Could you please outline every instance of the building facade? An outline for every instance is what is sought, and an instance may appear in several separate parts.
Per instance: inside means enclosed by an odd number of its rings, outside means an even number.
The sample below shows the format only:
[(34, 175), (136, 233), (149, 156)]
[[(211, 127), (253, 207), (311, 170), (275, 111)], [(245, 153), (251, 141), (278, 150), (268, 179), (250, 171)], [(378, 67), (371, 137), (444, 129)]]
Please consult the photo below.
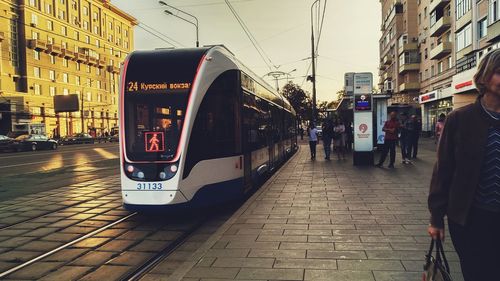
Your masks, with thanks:
[[(420, 109), (424, 132), (432, 133), (438, 117), (441, 113), (447, 114), (452, 110), (468, 104), (474, 101), (478, 94), (473, 83), (473, 76), (477, 69), (477, 65), (484, 54), (500, 45), (500, 5), (498, 0), (394, 0), (390, 1), (380, 0), (382, 7), (383, 22), (382, 27), (382, 36), (380, 42), (380, 75), (379, 86), (383, 92), (393, 93), (392, 103), (398, 103), (402, 102)], [(388, 62), (387, 54), (391, 54), (391, 47), (386, 45), (388, 34), (387, 27), (398, 26), (397, 22), (390, 24), (394, 20), (389, 17), (392, 6), (399, 6), (400, 16), (400, 21), (414, 23), (417, 31), (416, 37), (412, 32), (413, 28), (408, 26), (405, 32), (396, 33), (399, 39), (387, 42), (398, 45), (399, 51), (399, 77), (395, 74)], [(401, 73), (414, 73), (418, 74), (417, 100), (412, 92), (403, 92), (401, 86)], [(415, 15), (415, 21), (407, 21), (405, 13)], [(410, 13), (414, 8), (416, 4), (416, 13)], [(400, 95), (408, 95), (402, 99)], [(413, 99), (418, 102), (412, 104)], [(414, 78), (410, 76), (403, 79)]]
[(396, 0), (380, 0), (382, 7), (382, 36), (379, 42), (380, 48), (380, 72), (379, 87), (392, 93), (392, 97), (389, 102), (393, 105), (413, 105), (417, 104), (416, 99), (419, 93), (420, 85), (418, 78), (418, 66), (419, 60), (417, 50), (418, 31), (417, 26), (417, 20), (418, 6), (416, 1)]
[[(44, 124), (46, 134), (50, 136), (63, 136), (80, 132), (105, 133), (118, 125), (118, 78), (120, 65), (128, 53), (133, 50), (133, 27), (138, 22), (134, 18), (115, 7), (107, 0), (0, 0), (0, 22), (5, 21), (0, 26), (0, 34), (4, 34), (1, 43), (1, 58), (0, 93), (2, 117), (0, 121), (0, 134), (15, 130), (15, 125), (29, 123)], [(54, 98), (58, 95), (77, 95), (79, 102), (78, 111), (56, 113), (54, 109)]]

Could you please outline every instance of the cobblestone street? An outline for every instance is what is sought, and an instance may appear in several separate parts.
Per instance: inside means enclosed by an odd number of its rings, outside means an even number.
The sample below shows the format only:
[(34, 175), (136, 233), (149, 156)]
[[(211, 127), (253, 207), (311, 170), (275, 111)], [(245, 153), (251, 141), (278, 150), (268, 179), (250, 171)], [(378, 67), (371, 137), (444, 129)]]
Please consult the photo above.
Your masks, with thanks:
[[(417, 159), (410, 165), (401, 164), (399, 150), (395, 169), (368, 167), (354, 167), (350, 157), (346, 160), (324, 160), (322, 145), (318, 145), (318, 160), (311, 161), (308, 146), (303, 141), (298, 153), (251, 198), (203, 245), (195, 253), (191, 259), (175, 271), (168, 280), (301, 280), (377, 280), (421, 280), (425, 254), (430, 242), (426, 229), (428, 223), (427, 198), (428, 186), (435, 157), (433, 140), (423, 139)], [(445, 249), (455, 280), (462, 280), (457, 256), (448, 236), (445, 242)], [(162, 275), (147, 275), (146, 280), (162, 280)]]

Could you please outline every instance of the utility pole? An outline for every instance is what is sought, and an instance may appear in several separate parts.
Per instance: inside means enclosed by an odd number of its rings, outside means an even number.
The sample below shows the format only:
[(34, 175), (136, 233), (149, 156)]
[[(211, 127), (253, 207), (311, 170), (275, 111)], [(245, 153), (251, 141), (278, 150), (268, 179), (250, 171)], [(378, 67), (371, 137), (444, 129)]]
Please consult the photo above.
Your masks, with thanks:
[(313, 95), (312, 100), (313, 98), (312, 113), (312, 121), (315, 122), (316, 120), (316, 79), (315, 58), (315, 49), (314, 38), (313, 17), (313, 8), (319, 1), (320, 0), (316, 0), (311, 6), (311, 49), (312, 57), (311, 55), (312, 61), (312, 72), (311, 81), (313, 84)]

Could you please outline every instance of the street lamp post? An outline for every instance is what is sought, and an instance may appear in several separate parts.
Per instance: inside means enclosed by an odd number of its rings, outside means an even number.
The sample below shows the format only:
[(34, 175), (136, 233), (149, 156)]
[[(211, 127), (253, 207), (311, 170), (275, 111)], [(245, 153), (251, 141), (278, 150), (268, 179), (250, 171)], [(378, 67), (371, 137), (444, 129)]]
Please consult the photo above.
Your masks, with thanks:
[(92, 87), (92, 79), (90, 79), (90, 82), (86, 83), (82, 86), (82, 89), (80, 97), (81, 103), (81, 132), (84, 133), (85, 133), (84, 126), (84, 95), (85, 87), (88, 86)]
[(312, 121), (315, 122), (316, 118), (316, 81), (315, 56), (314, 38), (313, 17), (313, 7), (321, 0), (316, 0), (311, 6), (311, 39), (312, 67), (312, 73), (311, 80), (313, 84), (313, 100), (312, 117)]
[(163, 1), (159, 1), (159, 4), (166, 6), (176, 11), (184, 14), (193, 18), (196, 21), (190, 21), (171, 12), (172, 11), (166, 10), (164, 11), (165, 13), (176, 17), (189, 23), (194, 25), (196, 29), (196, 47), (199, 47), (199, 25), (197, 17), (191, 14), (179, 9), (175, 7), (170, 5)]

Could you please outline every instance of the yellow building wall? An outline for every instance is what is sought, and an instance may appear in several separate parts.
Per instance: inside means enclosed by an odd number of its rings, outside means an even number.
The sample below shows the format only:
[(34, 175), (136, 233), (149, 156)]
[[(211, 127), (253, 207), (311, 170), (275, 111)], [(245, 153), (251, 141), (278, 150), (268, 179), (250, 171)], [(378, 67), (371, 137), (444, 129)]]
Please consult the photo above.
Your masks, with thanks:
[[(136, 23), (135, 19), (114, 7), (108, 1), (84, 0), (28, 0), (18, 8), (19, 17), (24, 18), (23, 26), (26, 39), (22, 41), (20, 51), (25, 53), (25, 61), (20, 62), (25, 66), (25, 73), (27, 88), (26, 93), (18, 92), (14, 94), (23, 98), (24, 107), (33, 115), (31, 123), (46, 123), (46, 131), (49, 136), (55, 135), (61, 136), (88, 131), (94, 127), (97, 134), (103, 133), (118, 125), (118, 74), (120, 65), (128, 53), (133, 50), (133, 27)], [(55, 114), (53, 102), (54, 95), (68, 95), (69, 93), (78, 95), (80, 103), (79, 111)], [(83, 103), (83, 127), (81, 115)]]

